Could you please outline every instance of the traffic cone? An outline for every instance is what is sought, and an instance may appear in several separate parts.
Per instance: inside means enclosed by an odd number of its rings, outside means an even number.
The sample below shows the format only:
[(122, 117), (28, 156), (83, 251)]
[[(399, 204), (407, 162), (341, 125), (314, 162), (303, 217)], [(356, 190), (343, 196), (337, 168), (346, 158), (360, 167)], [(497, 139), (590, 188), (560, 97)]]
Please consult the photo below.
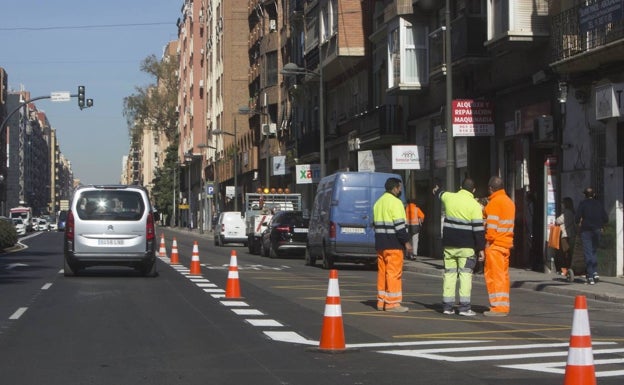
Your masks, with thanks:
[(189, 274), (192, 275), (201, 275), (200, 261), (199, 258), (198, 246), (197, 241), (194, 241), (193, 249), (192, 251), (192, 255)]
[(239, 279), (237, 264), (237, 255), (236, 250), (232, 250), (231, 253), (230, 262), (226, 287), (225, 294), (225, 298), (241, 298), (241, 294), (240, 290)]
[(325, 307), (324, 312), (324, 317), (319, 345), (319, 349), (331, 351), (343, 350), (346, 348), (342, 316), (338, 279), (338, 273), (336, 269), (331, 269), (330, 274)]
[(177, 245), (177, 241), (175, 237), (174, 236), (172, 244), (172, 248), (170, 260), (170, 264), (179, 264), (179, 257)]
[(165, 242), (164, 233), (161, 233), (161, 237), (159, 251), (159, 257), (166, 257), (166, 251)]
[(587, 310), (586, 297), (582, 295), (578, 295), (575, 299), (575, 305), (569, 351), (565, 373), (564, 385), (596, 385), (596, 380), (595, 371), (593, 359), (592, 344)]

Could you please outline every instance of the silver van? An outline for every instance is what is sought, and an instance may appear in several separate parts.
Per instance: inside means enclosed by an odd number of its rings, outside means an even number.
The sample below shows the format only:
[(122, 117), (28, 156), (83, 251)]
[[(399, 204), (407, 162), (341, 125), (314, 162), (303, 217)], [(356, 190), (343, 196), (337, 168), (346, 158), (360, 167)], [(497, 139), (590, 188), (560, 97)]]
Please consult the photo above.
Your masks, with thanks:
[(153, 210), (146, 190), (139, 186), (113, 185), (79, 186), (75, 192), (67, 215), (64, 238), (64, 276), (73, 276), (81, 269), (98, 265), (119, 265), (137, 268), (144, 276), (156, 276), (156, 260), (155, 255), (156, 241), (154, 224), (155, 220)]
[(228, 243), (242, 243), (246, 247), (248, 243), (248, 238), (246, 232), (246, 228), (245, 221), (240, 211), (229, 211), (225, 212), (220, 212), (214, 232), (214, 244), (217, 246), (222, 246)]

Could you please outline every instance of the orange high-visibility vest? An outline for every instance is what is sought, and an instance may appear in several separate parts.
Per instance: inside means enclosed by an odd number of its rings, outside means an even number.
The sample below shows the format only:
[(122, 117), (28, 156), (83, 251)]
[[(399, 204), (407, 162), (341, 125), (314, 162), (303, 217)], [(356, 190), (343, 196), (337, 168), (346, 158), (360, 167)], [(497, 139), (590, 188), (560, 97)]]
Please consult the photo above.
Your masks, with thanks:
[(421, 225), (424, 220), (425, 216), (423, 212), (416, 204), (412, 203), (408, 203), (406, 207), (406, 218), (408, 226), (413, 225)]

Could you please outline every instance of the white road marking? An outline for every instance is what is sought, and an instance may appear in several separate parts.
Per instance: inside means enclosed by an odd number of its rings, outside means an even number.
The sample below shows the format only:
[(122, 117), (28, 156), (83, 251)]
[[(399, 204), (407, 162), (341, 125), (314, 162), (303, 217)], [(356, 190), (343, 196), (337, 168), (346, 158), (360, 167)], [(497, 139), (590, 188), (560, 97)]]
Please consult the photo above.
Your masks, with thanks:
[(52, 285), (52, 283), (47, 283), (43, 285), (41, 289), (42, 290), (48, 290)]
[(254, 326), (263, 327), (282, 327), (283, 325), (279, 322), (275, 320), (271, 319), (246, 319), (244, 320)]
[(231, 309), (235, 314), (240, 315), (250, 316), (251, 315), (266, 315), (260, 311), (256, 309)]
[[(505, 365), (500, 365), (499, 367), (525, 370), (558, 374), (564, 374), (565, 372), (566, 362), (555, 362), (553, 363), (535, 363), (527, 364)], [(596, 377), (608, 377), (624, 375), (624, 370), (607, 370), (605, 371), (596, 371), (595, 373)], [(624, 358), (620, 359), (612, 359), (594, 360), (594, 365), (616, 364), (620, 364), (624, 363)]]
[(11, 320), (16, 320), (20, 318), (27, 310), (29, 308), (25, 307), (21, 307), (8, 318)]
[(232, 307), (247, 307), (250, 306), (246, 303), (242, 301), (221, 301), (221, 304), (225, 306)]

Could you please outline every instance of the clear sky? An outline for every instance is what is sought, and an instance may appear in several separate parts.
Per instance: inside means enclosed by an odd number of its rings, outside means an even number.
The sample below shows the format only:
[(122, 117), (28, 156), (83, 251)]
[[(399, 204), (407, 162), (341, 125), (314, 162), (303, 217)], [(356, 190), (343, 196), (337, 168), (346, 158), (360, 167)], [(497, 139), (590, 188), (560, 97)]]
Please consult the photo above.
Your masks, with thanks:
[(71, 162), (74, 175), (84, 183), (119, 183), (122, 167), (122, 157), (129, 152), (128, 126), (123, 115), (123, 98), (135, 93), (135, 87), (143, 87), (156, 81), (140, 71), (141, 60), (152, 54), (161, 59), (166, 43), (177, 38), (176, 20), (181, 16), (182, 0), (1, 0), (0, 5), (0, 66), (7, 71), (10, 91), (24, 89), (31, 92), (31, 97), (44, 96), (56, 91), (68, 91), (75, 95), (78, 85), (86, 86), (86, 97), (94, 99), (94, 107), (80, 111), (75, 97), (69, 102), (54, 102), (43, 100), (35, 102), (38, 109), (45, 112), (52, 126), (56, 129), (61, 151)]

